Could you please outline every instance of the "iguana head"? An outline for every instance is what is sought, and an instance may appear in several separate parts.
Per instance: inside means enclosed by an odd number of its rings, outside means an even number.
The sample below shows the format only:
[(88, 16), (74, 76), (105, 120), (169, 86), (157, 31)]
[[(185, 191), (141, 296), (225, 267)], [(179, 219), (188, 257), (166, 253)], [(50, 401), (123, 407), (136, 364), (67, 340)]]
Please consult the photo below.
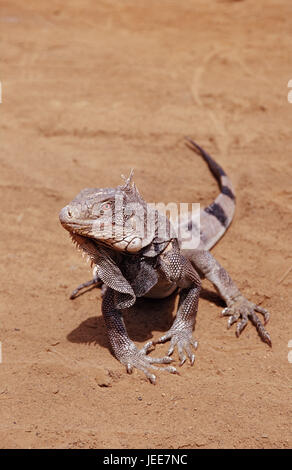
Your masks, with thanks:
[(135, 253), (139, 251), (147, 245), (152, 242), (155, 235), (155, 223), (147, 223), (146, 217), (147, 211), (147, 204), (140, 195), (135, 185), (132, 181), (133, 171), (126, 180), (124, 184), (115, 188), (102, 188), (84, 189), (66, 206), (62, 209), (59, 215), (60, 221), (64, 228), (68, 230), (74, 240), (80, 245), (81, 237), (89, 238), (97, 243), (108, 246), (116, 250), (131, 253)]

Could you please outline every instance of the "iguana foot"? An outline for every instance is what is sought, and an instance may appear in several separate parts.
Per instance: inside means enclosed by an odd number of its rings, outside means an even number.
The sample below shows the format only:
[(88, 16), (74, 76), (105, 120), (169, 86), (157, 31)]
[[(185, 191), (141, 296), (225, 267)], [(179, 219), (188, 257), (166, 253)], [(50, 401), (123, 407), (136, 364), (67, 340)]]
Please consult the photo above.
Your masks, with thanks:
[(177, 346), (180, 362), (180, 367), (184, 364), (188, 356), (191, 365), (193, 365), (195, 360), (195, 355), (192, 348), (197, 349), (199, 343), (192, 337), (192, 327), (190, 328), (183, 327), (174, 324), (167, 333), (154, 342), (154, 344), (158, 343), (162, 343), (170, 339), (171, 340), (169, 349), (167, 355), (170, 356), (173, 352), (176, 346)]
[(170, 366), (164, 367), (159, 367), (153, 364), (169, 364), (173, 360), (168, 356), (160, 358), (154, 358), (146, 355), (154, 344), (152, 341), (147, 342), (142, 349), (138, 350), (134, 344), (131, 344), (128, 350), (122, 354), (119, 358), (120, 362), (126, 365), (127, 372), (132, 374), (133, 368), (136, 368), (144, 372), (144, 373), (151, 383), (156, 384), (156, 376), (147, 369), (152, 369), (164, 371), (167, 371), (174, 374), (178, 373), (175, 367)]
[[(222, 316), (229, 316), (228, 323), (228, 328), (230, 328), (232, 324), (238, 322), (236, 328), (236, 335), (239, 336), (247, 324), (249, 319), (256, 328), (261, 339), (265, 342), (270, 346), (272, 346), (271, 339), (269, 333), (265, 330), (264, 326), (268, 321), (270, 316), (269, 312), (265, 309), (249, 301), (242, 296), (241, 296), (236, 299), (229, 303), (229, 304), (222, 312)], [(261, 321), (258, 316), (255, 312), (261, 313), (264, 317), (264, 325)]]

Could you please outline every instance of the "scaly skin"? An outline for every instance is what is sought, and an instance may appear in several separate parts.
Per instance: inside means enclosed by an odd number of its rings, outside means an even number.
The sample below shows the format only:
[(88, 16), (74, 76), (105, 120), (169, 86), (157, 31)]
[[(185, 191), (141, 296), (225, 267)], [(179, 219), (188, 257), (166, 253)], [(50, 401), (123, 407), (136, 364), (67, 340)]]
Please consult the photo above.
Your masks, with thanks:
[[(256, 328), (262, 340), (271, 346), (271, 339), (256, 313), (261, 313), (264, 317), (264, 324), (269, 320), (269, 313), (263, 308), (247, 300), (241, 293), (224, 268), (214, 259), (209, 250), (225, 232), (232, 219), (235, 206), (235, 198), (231, 182), (220, 166), (199, 146), (188, 137), (188, 145), (203, 157), (219, 183), (221, 191), (216, 200), (201, 212), (200, 246), (192, 250), (182, 250), (168, 219), (154, 210), (149, 213), (147, 205), (132, 182), (132, 173), (123, 186), (112, 188), (85, 189), (68, 205), (61, 210), (59, 218), (62, 224), (69, 232), (74, 242), (90, 259), (94, 267), (94, 276), (92, 280), (82, 284), (72, 293), (71, 298), (76, 297), (81, 289), (91, 286), (102, 287), (103, 298), (102, 310), (111, 347), (117, 359), (124, 365), (129, 373), (135, 368), (141, 370), (152, 383), (157, 382), (152, 370), (162, 370), (177, 374), (176, 368), (168, 365), (172, 361), (171, 356), (177, 347), (181, 366), (188, 358), (192, 366), (195, 360), (194, 351), (197, 347), (197, 341), (192, 337), (198, 305), (201, 283), (200, 278), (205, 277), (210, 280), (227, 305), (221, 314), (229, 316), (228, 327), (237, 322), (236, 333), (238, 337), (246, 326), (249, 319)], [(172, 293), (177, 289), (179, 293), (179, 305), (175, 320), (170, 329), (156, 341), (150, 341), (140, 351), (128, 336), (122, 315), (122, 310), (133, 305), (138, 297), (153, 297), (162, 298)], [(157, 344), (169, 340), (170, 344), (167, 356), (155, 359), (147, 354)], [(198, 230), (195, 219), (187, 222), (181, 219), (181, 228), (185, 231)], [(163, 225), (165, 229), (162, 236), (160, 229)], [(151, 223), (146, 225), (150, 217)]]

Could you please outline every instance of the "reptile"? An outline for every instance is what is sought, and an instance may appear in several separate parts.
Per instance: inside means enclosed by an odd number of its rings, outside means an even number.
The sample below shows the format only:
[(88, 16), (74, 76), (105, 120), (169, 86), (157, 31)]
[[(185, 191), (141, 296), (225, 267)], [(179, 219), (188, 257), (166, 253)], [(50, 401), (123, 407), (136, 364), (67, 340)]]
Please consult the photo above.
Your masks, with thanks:
[[(132, 372), (134, 368), (141, 370), (152, 383), (156, 382), (156, 370), (165, 370), (171, 373), (178, 373), (177, 368), (169, 364), (173, 361), (172, 354), (177, 347), (180, 367), (188, 359), (192, 366), (195, 360), (195, 353), (198, 343), (193, 336), (193, 332), (201, 287), (201, 279), (206, 278), (211, 282), (226, 305), (222, 312), (222, 316), (228, 316), (228, 328), (236, 322), (236, 335), (239, 336), (249, 321), (254, 325), (261, 339), (271, 347), (271, 338), (265, 327), (270, 315), (266, 309), (246, 299), (227, 272), (211, 254), (210, 250), (222, 236), (232, 221), (235, 208), (235, 195), (231, 181), (219, 164), (200, 146), (190, 138), (186, 138), (186, 144), (204, 159), (219, 185), (220, 193), (210, 205), (200, 211), (200, 227), (194, 217), (180, 220), (179, 227), (185, 233), (199, 232), (199, 242), (195, 248), (185, 248), (180, 238), (180, 230), (175, 230), (168, 217), (146, 203), (133, 181), (133, 171), (128, 178), (124, 177), (124, 183), (114, 188), (85, 188), (67, 205), (61, 210), (59, 217), (61, 224), (69, 233), (77, 247), (85, 253), (93, 265), (93, 279), (80, 285), (70, 296), (74, 299), (80, 290), (91, 285), (102, 287), (102, 312), (110, 344), (115, 357), (125, 366), (128, 373)], [(179, 296), (178, 308), (172, 325), (168, 331), (155, 341), (148, 341), (140, 350), (129, 337), (123, 317), (123, 310), (134, 305), (138, 297), (165, 298), (176, 291)], [(148, 353), (159, 343), (163, 343), (169, 340), (170, 344), (167, 354), (163, 357), (155, 358)], [(262, 321), (258, 313), (264, 317)]]

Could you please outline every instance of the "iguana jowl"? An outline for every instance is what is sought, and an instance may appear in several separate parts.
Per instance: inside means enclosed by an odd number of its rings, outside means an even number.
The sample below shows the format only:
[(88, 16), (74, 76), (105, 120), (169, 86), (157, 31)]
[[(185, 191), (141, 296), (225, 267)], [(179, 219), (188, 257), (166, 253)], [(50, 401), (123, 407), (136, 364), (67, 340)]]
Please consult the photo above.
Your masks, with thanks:
[[(171, 366), (161, 367), (156, 364), (168, 364), (173, 361), (170, 357), (176, 346), (178, 351), (181, 366), (189, 358), (191, 365), (195, 359), (194, 350), (198, 345), (192, 335), (197, 310), (201, 284), (200, 279), (204, 277), (211, 281), (226, 304), (222, 314), (229, 316), (228, 327), (237, 322), (236, 333), (238, 337), (247, 324), (249, 319), (256, 328), (262, 340), (271, 346), (271, 340), (256, 312), (263, 314), (265, 324), (269, 318), (268, 311), (246, 299), (239, 290), (227, 272), (214, 258), (209, 251), (224, 233), (232, 220), (235, 207), (235, 197), (231, 182), (221, 167), (198, 145), (192, 139), (187, 139), (189, 146), (203, 157), (219, 183), (221, 192), (212, 204), (200, 212), (200, 244), (196, 249), (181, 250), (180, 243), (167, 218), (155, 210), (148, 212), (148, 207), (129, 177), (124, 184), (116, 188), (86, 189), (80, 192), (72, 202), (62, 209), (59, 216), (62, 224), (69, 232), (73, 240), (90, 258), (94, 266), (94, 279), (78, 287), (71, 295), (72, 299), (81, 288), (94, 284), (103, 286), (102, 310), (111, 347), (118, 360), (126, 365), (127, 371), (131, 372), (134, 367), (143, 371), (152, 383), (157, 379), (150, 369), (163, 369), (173, 373), (177, 370)], [(177, 314), (172, 326), (158, 341), (149, 341), (140, 351), (128, 336), (122, 315), (122, 309), (132, 306), (139, 296), (162, 298), (172, 293), (177, 289), (179, 293), (179, 304)], [(160, 358), (153, 358), (147, 354), (153, 345), (170, 340), (170, 345), (167, 356)], [(185, 231), (197, 230), (194, 220), (181, 221), (181, 227)], [(148, 223), (149, 213), (153, 223)]]

